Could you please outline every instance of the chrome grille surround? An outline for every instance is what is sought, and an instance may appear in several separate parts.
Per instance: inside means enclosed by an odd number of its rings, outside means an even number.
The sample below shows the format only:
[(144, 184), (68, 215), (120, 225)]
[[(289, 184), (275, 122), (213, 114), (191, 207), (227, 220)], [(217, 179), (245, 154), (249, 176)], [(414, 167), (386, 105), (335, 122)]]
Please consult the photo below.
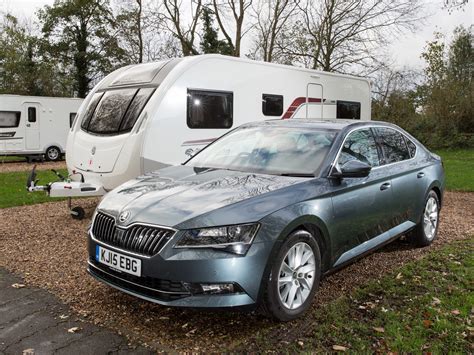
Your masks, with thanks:
[(120, 250), (141, 256), (151, 257), (159, 253), (177, 231), (169, 228), (159, 226), (149, 225), (141, 223), (133, 223), (126, 227), (121, 227), (117, 226), (115, 218), (102, 212), (97, 212), (93, 221), (91, 229), (91, 235), (95, 240)]

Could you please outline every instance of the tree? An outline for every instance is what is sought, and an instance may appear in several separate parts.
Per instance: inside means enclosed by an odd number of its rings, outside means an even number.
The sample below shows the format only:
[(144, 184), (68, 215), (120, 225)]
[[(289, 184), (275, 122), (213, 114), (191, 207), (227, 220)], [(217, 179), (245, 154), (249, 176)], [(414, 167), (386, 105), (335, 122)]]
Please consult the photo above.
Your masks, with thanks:
[[(199, 53), (195, 46), (197, 32), (197, 28), (202, 9), (202, 0), (192, 0), (189, 7), (183, 4), (181, 0), (162, 0), (152, 12), (155, 19), (155, 27), (158, 31), (165, 30), (172, 34), (179, 42), (183, 56), (195, 55)], [(183, 16), (188, 9), (190, 12), (190, 17)]]
[(43, 96), (68, 96), (72, 94), (68, 80), (60, 75), (55, 74), (54, 68), (57, 63), (54, 61), (43, 61), (40, 53), (39, 39), (32, 35), (25, 25), (21, 24), (16, 17), (10, 14), (3, 15), (0, 27), (0, 93)]
[(219, 40), (218, 35), (218, 31), (214, 28), (213, 19), (213, 13), (211, 9), (207, 7), (203, 7), (201, 18), (203, 28), (202, 29), (202, 39), (200, 45), (202, 53), (206, 54), (211, 53), (218, 53), (228, 55), (232, 55), (232, 49), (225, 40)]
[(120, 46), (127, 52), (127, 56), (131, 59), (130, 62), (135, 63), (143, 63), (144, 53), (143, 24), (143, 7), (142, 0), (128, 0), (126, 1), (120, 1), (118, 8), (119, 12), (114, 16), (114, 24), (118, 31), (118, 35), (120, 38), (119, 42)]
[[(228, 45), (232, 50), (232, 55), (238, 57), (241, 55), (241, 43), (242, 39), (249, 29), (250, 28), (244, 29), (244, 20), (246, 12), (247, 12), (252, 4), (252, 0), (222, 0), (218, 2), (218, 0), (212, 0), (213, 9), (220, 29), (222, 32)], [(230, 30), (226, 26), (224, 22), (225, 17), (229, 15), (234, 19), (235, 35), (233, 40), (230, 34)]]
[(125, 52), (118, 46), (117, 32), (108, 0), (57, 0), (53, 6), (45, 6), (38, 14), (42, 27), (42, 31), (46, 40), (44, 50), (48, 52), (49, 56), (59, 58), (63, 71), (72, 73), (74, 80), (74, 87), (79, 97), (85, 97), (89, 90), (92, 83), (122, 64), (125, 58)]
[(261, 59), (268, 62), (276, 61), (277, 62), (285, 62), (285, 58), (283, 58), (282, 51), (278, 44), (279, 39), (288, 31), (289, 20), (297, 15), (297, 8), (300, 0), (269, 0), (266, 2), (258, 2), (253, 8), (253, 17), (255, 21), (255, 25), (257, 34), (254, 44), (254, 54), (250, 56), (256, 59)]
[(380, 49), (392, 39), (394, 34), (404, 29), (413, 30), (419, 22), (422, 5), (421, 0), (382, 0), (374, 1), (352, 0), (323, 0), (319, 2), (304, 0), (299, 6), (301, 13), (301, 22), (296, 24), (303, 27), (297, 30), (301, 37), (296, 41), (288, 41), (286, 53), (297, 58), (309, 58), (313, 69), (319, 69), (327, 71), (344, 72), (366, 69), (372, 66), (380, 55)]

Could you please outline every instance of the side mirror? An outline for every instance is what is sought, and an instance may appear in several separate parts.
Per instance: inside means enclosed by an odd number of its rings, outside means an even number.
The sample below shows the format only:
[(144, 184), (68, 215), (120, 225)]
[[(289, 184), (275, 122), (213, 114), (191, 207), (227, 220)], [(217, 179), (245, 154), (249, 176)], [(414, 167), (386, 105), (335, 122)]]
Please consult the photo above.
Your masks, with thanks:
[(371, 167), (369, 164), (362, 162), (358, 160), (352, 160), (347, 162), (341, 167), (339, 172), (335, 167), (331, 173), (331, 177), (340, 178), (356, 178), (367, 177), (371, 171)]

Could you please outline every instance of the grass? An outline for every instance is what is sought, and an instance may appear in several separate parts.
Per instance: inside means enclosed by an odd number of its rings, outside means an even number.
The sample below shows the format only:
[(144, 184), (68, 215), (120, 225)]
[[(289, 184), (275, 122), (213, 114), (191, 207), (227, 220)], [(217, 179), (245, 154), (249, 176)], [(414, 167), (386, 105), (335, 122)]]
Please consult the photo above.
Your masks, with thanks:
[[(0, 173), (0, 208), (4, 208), (16, 206), (35, 204), (44, 202), (48, 202), (59, 199), (56, 198), (52, 199), (44, 192), (37, 192), (31, 193), (26, 191), (26, 182), (29, 172), (12, 172), (8, 173)], [(57, 176), (50, 171), (38, 171), (38, 177), (40, 180), (39, 184), (45, 184), (49, 182), (57, 181)], [(67, 175), (67, 171), (64, 169), (59, 169), (60, 174)]]
[(461, 150), (440, 150), (435, 152), (442, 157), (446, 174), (446, 188), (450, 190), (465, 191), (474, 192), (474, 149), (465, 149)]
[[(284, 352), (302, 351), (315, 352), (326, 352), (336, 350), (344, 350), (367, 353), (382, 352), (419, 353), (423, 352), (436, 353), (471, 353), (470, 341), (474, 335), (474, 328), (471, 322), (474, 314), (474, 295), (472, 291), (474, 279), (474, 236), (467, 240), (454, 242), (420, 260), (409, 263), (395, 273), (389, 274), (378, 281), (373, 281), (348, 296), (344, 296), (327, 305), (317, 309), (308, 321), (306, 334), (298, 336), (298, 341), (289, 342)], [(257, 334), (253, 343), (260, 352), (277, 348), (278, 344), (262, 330), (262, 334)]]
[(15, 161), (22, 162), (26, 161), (26, 158), (24, 157), (14, 156), (10, 156), (0, 155), (0, 163), (5, 162)]

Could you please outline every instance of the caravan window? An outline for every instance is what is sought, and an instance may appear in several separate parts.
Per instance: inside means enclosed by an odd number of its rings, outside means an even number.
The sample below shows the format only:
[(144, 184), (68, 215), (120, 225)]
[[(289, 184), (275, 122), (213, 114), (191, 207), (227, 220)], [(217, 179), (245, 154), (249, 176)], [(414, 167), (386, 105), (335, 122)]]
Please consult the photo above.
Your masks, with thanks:
[(128, 131), (132, 129), (139, 116), (145, 105), (151, 96), (155, 89), (153, 88), (144, 88), (140, 89), (131, 103), (121, 123), (120, 127), (120, 131), (123, 132)]
[(19, 126), (20, 119), (21, 115), (21, 112), (17, 111), (0, 111), (0, 128), (14, 128)]
[(284, 100), (283, 95), (263, 94), (262, 97), (262, 111), (264, 115), (269, 116), (281, 116), (283, 113), (283, 105), (284, 107), (283, 98)]
[(337, 115), (336, 117), (340, 119), (355, 119), (359, 120), (360, 118), (361, 110), (361, 106), (360, 102), (346, 101), (339, 101), (338, 99), (337, 104)]
[(233, 92), (212, 91), (194, 90), (188, 89), (187, 96), (187, 124), (189, 128), (198, 129), (202, 128), (209, 129), (224, 129), (231, 128), (233, 123)]
[(124, 133), (131, 130), (148, 100), (155, 90), (152, 88), (135, 89), (123, 89), (106, 91), (105, 93), (96, 93), (93, 97), (86, 111), (85, 118), (81, 127), (86, 131), (97, 134), (113, 134)]
[(36, 108), (34, 107), (28, 107), (28, 122), (32, 123), (36, 122)]

